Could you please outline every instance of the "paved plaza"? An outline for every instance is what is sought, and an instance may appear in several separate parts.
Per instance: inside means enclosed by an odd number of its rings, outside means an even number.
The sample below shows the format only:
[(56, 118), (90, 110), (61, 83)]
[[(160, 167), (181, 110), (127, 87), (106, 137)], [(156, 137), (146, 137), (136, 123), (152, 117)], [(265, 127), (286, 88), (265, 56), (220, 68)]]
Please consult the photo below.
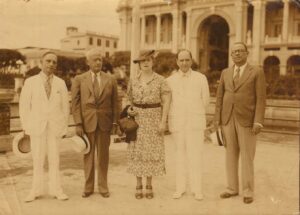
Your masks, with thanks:
[(71, 197), (68, 201), (59, 201), (46, 196), (30, 203), (24, 203), (24, 199), (28, 193), (31, 185), (32, 175), (32, 158), (18, 158), (11, 152), (0, 154), (0, 215), (94, 215), (98, 214), (113, 215), (151, 214), (156, 215), (170, 215), (209, 214), (213, 215), (224, 214), (236, 215), (251, 214), (298, 214), (299, 208), (299, 137), (285, 135), (264, 133), (259, 135), (259, 139), (256, 152), (255, 163), (255, 191), (254, 202), (248, 205), (244, 204), (241, 195), (227, 200), (219, 199), (219, 195), (225, 188), (225, 153), (224, 148), (219, 146), (215, 143), (206, 143), (204, 147), (204, 158), (203, 183), (204, 201), (196, 201), (190, 193), (186, 193), (180, 200), (172, 200), (175, 184), (174, 178), (175, 174), (174, 145), (170, 136), (165, 136), (167, 175), (154, 178), (153, 187), (155, 196), (153, 200), (144, 199), (138, 200), (134, 198), (135, 188), (135, 178), (126, 172), (126, 143), (112, 143), (110, 150), (109, 185), (111, 198), (104, 199), (97, 193), (86, 199), (81, 198), (84, 181), (82, 155), (72, 151), (70, 142), (65, 140), (62, 142), (61, 153), (61, 171), (64, 191)]

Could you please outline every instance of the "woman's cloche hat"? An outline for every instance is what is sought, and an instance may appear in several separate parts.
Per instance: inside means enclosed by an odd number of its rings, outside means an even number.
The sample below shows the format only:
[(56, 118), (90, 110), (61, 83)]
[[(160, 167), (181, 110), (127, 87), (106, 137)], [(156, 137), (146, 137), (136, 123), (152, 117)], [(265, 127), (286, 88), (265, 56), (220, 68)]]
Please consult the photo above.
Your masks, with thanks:
[(141, 51), (138, 58), (134, 60), (133, 59), (133, 63), (138, 63), (145, 60), (150, 57), (156, 57), (158, 53), (159, 52), (157, 52), (154, 50), (149, 50), (145, 51)]

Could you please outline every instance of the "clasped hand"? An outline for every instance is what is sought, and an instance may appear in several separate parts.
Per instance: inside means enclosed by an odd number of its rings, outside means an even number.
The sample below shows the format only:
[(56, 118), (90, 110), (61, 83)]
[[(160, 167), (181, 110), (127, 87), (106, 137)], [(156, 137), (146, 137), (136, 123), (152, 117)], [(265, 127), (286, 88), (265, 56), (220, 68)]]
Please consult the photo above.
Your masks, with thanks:
[(132, 106), (128, 108), (127, 112), (129, 116), (133, 117), (137, 115), (136, 109), (135, 111), (134, 109)]

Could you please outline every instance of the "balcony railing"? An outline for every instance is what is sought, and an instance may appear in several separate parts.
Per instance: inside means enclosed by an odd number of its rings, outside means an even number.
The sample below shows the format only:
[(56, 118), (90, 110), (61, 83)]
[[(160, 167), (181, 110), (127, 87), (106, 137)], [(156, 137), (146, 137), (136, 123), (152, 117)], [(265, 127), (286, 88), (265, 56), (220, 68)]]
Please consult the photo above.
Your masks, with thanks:
[(288, 39), (288, 43), (293, 43), (294, 45), (294, 43), (299, 45), (300, 43), (300, 36), (296, 35), (290, 35)]
[(271, 37), (267, 35), (265, 37), (265, 44), (280, 44), (282, 42), (282, 38), (280, 34), (278, 37)]
[[(172, 44), (171, 42), (167, 43), (163, 43), (161, 42), (158, 47), (158, 49), (172, 49)], [(157, 47), (156, 43), (152, 43), (152, 44), (145, 43), (142, 47), (142, 49), (156, 49)]]

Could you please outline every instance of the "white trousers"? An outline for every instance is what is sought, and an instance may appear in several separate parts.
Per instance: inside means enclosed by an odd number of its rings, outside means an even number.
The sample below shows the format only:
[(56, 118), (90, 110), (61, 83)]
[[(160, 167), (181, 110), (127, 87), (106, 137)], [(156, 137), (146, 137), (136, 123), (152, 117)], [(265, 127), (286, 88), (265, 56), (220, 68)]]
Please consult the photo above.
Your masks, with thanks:
[(190, 131), (186, 130), (172, 133), (172, 136), (175, 143), (175, 147), (176, 171), (176, 192), (184, 193), (187, 189), (187, 184), (189, 181), (191, 193), (192, 192), (197, 195), (202, 195), (202, 172), (203, 154), (203, 150), (204, 130), (194, 130)]
[(31, 141), (31, 146), (33, 161), (33, 176), (32, 187), (31, 192), (36, 196), (44, 194), (44, 165), (46, 154), (48, 158), (49, 175), (48, 186), (48, 193), (54, 196), (62, 193), (60, 178), (59, 165), (59, 148), (58, 146), (62, 138), (56, 136), (51, 130), (47, 127), (43, 133), (39, 136), (30, 135)]

